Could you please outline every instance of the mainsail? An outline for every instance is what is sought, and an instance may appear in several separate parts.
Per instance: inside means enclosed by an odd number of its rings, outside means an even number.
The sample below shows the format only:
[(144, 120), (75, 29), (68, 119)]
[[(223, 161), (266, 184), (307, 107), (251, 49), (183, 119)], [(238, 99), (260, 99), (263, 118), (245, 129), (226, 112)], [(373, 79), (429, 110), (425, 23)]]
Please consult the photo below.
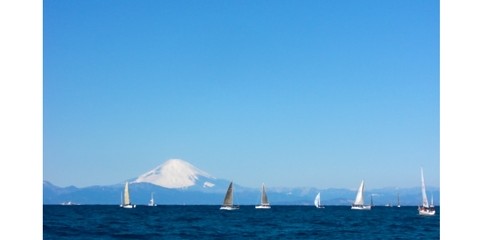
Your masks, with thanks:
[(233, 206), (233, 183), (231, 182), (229, 186), (224, 199), (223, 206)]
[(363, 194), (364, 190), (364, 181), (363, 179), (359, 187), (354, 204), (357, 205), (364, 205), (364, 198)]
[(261, 204), (262, 205), (269, 205), (268, 199), (267, 196), (265, 189), (264, 183), (262, 186)]
[(318, 193), (315, 198), (314, 203), (314, 205), (318, 208), (319, 208), (321, 204), (321, 200), (320, 193)]
[(130, 199), (128, 187), (128, 182), (125, 183), (124, 193), (123, 204), (125, 205), (129, 205), (130, 203)]
[(423, 169), (421, 169), (421, 175), (422, 191), (422, 203), (423, 207), (429, 208), (427, 207), (429, 207), (428, 200), (426, 193), (425, 183), (424, 182)]

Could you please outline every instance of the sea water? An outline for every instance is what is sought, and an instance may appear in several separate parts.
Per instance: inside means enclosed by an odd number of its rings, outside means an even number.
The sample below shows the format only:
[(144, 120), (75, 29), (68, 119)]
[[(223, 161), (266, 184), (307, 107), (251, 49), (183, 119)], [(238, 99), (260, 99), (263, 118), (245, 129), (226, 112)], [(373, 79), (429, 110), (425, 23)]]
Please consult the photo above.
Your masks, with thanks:
[(140, 205), (132, 209), (121, 208), (117, 205), (43, 205), (43, 239), (345, 239), (440, 239), (440, 210), (437, 206), (435, 216), (419, 216), (416, 206), (391, 207), (377, 206), (367, 211), (351, 210), (350, 206), (327, 206), (323, 209), (318, 209), (313, 206), (274, 206), (270, 209), (256, 209), (252, 206), (242, 205), (239, 210), (231, 211), (223, 211), (214, 205), (158, 206), (152, 207)]

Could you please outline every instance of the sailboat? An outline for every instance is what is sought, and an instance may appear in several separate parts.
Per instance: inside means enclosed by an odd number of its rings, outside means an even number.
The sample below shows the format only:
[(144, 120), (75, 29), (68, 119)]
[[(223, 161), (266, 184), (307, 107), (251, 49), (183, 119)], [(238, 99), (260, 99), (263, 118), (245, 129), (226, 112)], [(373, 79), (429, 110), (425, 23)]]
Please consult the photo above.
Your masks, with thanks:
[(397, 207), (401, 207), (400, 203), (399, 194), (397, 191)]
[[(133, 205), (130, 201), (130, 197), (128, 185), (128, 181), (127, 183), (126, 181), (123, 193), (123, 195), (121, 194), (121, 203), (120, 207), (125, 208), (135, 208), (136, 206), (137, 205)], [(122, 197), (123, 196), (123, 199)]]
[(151, 191), (151, 198), (148, 204), (148, 206), (157, 206), (157, 204), (155, 204), (153, 196), (153, 194)]
[(261, 193), (261, 204), (254, 207), (257, 209), (270, 209), (271, 207), (268, 200), (266, 192), (264, 183), (262, 184)]
[(358, 210), (371, 210), (371, 205), (364, 205), (364, 181), (363, 179), (358, 189), (355, 201), (352, 205), (351, 209)]
[(421, 181), (422, 187), (421, 185), (422, 197), (422, 206), (419, 206), (418, 209), (420, 215), (424, 215), (429, 216), (435, 215), (435, 209), (433, 205), (433, 198), (432, 199), (432, 204), (430, 205), (429, 205), (426, 193), (424, 178), (423, 173), (423, 169), (421, 169)]
[(325, 207), (321, 204), (321, 200), (320, 193), (319, 191), (314, 200), (314, 204), (316, 208), (323, 208)]
[(224, 199), (223, 204), (220, 208), (220, 210), (235, 210), (239, 209), (239, 206), (234, 206), (233, 203), (233, 195), (234, 191), (233, 186), (233, 182), (230, 182), (230, 183), (225, 196)]

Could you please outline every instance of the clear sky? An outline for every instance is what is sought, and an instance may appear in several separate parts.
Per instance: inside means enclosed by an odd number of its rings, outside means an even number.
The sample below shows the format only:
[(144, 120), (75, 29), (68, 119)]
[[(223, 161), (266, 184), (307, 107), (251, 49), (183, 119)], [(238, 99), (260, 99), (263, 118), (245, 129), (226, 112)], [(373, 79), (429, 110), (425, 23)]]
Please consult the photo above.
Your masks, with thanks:
[(367, 188), (390, 187), (418, 187), (420, 183), (420, 167), (424, 167), (426, 185), (440, 187), (440, 2), (431, 0), (385, 1), (211, 1), (63, 1), (44, 0), (43, 5), (43, 179), (60, 186), (73, 185), (79, 187), (114, 184), (141, 175), (171, 158), (180, 158), (219, 178), (233, 180), (242, 186), (257, 187), (263, 182), (270, 186), (297, 186), (357, 188), (363, 178)]

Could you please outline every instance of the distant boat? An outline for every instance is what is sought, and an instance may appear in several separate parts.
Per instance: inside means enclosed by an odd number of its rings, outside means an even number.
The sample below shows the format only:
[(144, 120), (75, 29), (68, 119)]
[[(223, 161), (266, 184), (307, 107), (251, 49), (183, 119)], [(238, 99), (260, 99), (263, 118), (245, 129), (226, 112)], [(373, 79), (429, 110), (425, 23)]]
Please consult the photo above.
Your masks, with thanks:
[(397, 191), (397, 207), (401, 207), (400, 202), (399, 194)]
[(386, 202), (385, 207), (392, 207), (392, 205), (389, 201), (389, 203), (387, 203)]
[(319, 191), (314, 200), (314, 204), (316, 208), (324, 208), (324, 207), (321, 203), (321, 195), (319, 194), (321, 194)]
[(151, 198), (148, 204), (148, 206), (157, 206), (157, 204), (155, 204), (153, 196), (153, 194), (151, 191)]
[(220, 210), (235, 210), (239, 209), (239, 206), (235, 206), (233, 205), (234, 191), (233, 186), (233, 182), (230, 182), (229, 186), (226, 193), (223, 203), (223, 204), (220, 208)]
[(432, 204), (430, 205), (429, 205), (426, 193), (424, 178), (423, 173), (423, 169), (421, 169), (421, 182), (422, 200), (422, 206), (419, 206), (418, 209), (420, 215), (430, 216), (435, 215), (435, 209), (433, 205), (433, 198), (432, 199)]
[(260, 205), (255, 206), (256, 209), (270, 209), (271, 207), (269, 202), (267, 196), (264, 183), (262, 184), (261, 193), (261, 201)]
[[(121, 202), (120, 207), (125, 208), (135, 208), (136, 206), (137, 205), (133, 205), (130, 201), (130, 197), (128, 185), (128, 181), (127, 183), (126, 181), (123, 193), (123, 195), (121, 194)], [(123, 199), (122, 197), (123, 196)]]
[(356, 210), (371, 210), (371, 205), (364, 205), (364, 181), (363, 179), (358, 189), (355, 201), (352, 205), (351, 209)]

